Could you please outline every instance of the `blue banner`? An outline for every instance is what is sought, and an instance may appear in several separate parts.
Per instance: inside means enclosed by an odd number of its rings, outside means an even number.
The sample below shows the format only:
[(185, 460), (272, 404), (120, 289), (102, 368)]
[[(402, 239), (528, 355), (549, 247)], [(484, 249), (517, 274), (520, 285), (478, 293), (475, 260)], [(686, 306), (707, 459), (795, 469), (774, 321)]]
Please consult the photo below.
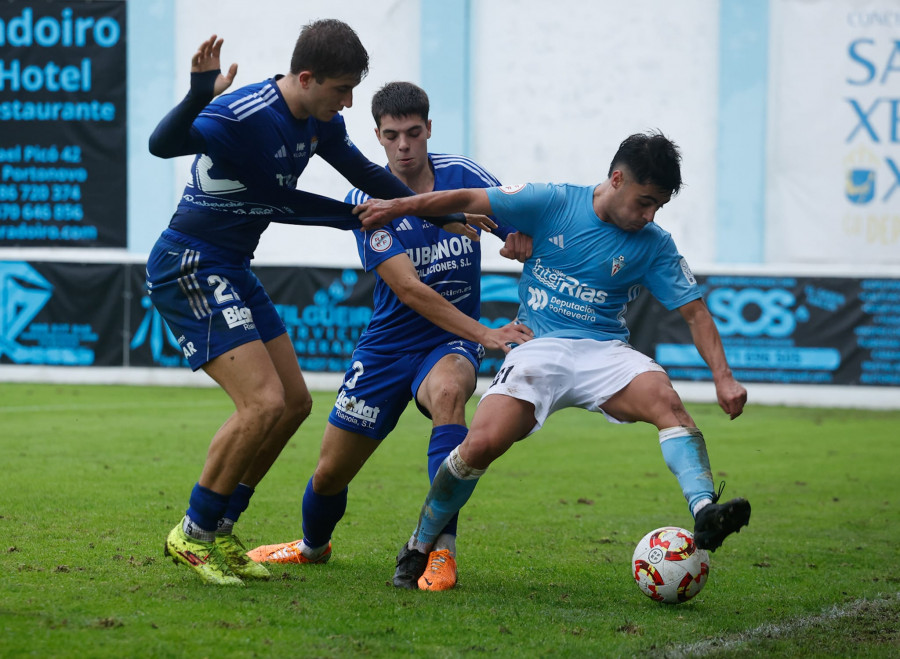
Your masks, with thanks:
[(0, 3), (0, 247), (125, 247), (127, 243), (126, 194), (126, 2), (119, 0), (69, 2), (58, 0), (6, 0)]

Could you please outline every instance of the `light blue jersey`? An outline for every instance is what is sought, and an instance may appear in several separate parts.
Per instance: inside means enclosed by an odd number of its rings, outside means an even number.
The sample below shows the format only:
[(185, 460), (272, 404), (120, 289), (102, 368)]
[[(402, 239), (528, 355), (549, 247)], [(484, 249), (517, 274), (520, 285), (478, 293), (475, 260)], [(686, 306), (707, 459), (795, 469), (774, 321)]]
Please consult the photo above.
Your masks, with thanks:
[(496, 219), (533, 237), (533, 255), (524, 266), (519, 285), (520, 308), (518, 320), (532, 328), (536, 337), (585, 338), (627, 341), (629, 334), (624, 317), (628, 302), (635, 299), (643, 285), (668, 309), (674, 309), (701, 297), (701, 291), (684, 258), (679, 254), (669, 234), (652, 222), (638, 232), (627, 232), (598, 218), (593, 208), (593, 194), (596, 187), (565, 184), (527, 184), (491, 188), (486, 190)]

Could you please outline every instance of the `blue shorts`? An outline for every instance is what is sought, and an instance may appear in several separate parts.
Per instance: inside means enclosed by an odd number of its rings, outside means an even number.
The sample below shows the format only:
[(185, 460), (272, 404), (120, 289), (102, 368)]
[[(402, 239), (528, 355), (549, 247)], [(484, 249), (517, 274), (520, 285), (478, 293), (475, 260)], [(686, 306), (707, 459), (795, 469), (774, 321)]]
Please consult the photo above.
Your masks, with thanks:
[[(457, 339), (440, 345), (428, 352), (389, 354), (360, 349), (354, 350), (352, 365), (347, 371), (333, 408), (329, 416), (329, 422), (339, 428), (380, 440), (384, 439), (394, 428), (410, 400), (414, 398), (421, 383), (439, 360), (449, 354), (461, 355), (469, 360), (477, 373), (484, 355), (484, 348), (478, 343), (461, 339)], [(421, 411), (427, 416), (427, 412), (420, 407)]]
[(249, 266), (249, 258), (208, 244), (167, 228), (157, 241), (150, 253), (146, 267), (148, 292), (154, 305), (176, 337), (192, 369), (196, 371), (209, 361), (235, 347), (256, 340), (269, 341), (284, 333), (286, 329), (267, 293)]

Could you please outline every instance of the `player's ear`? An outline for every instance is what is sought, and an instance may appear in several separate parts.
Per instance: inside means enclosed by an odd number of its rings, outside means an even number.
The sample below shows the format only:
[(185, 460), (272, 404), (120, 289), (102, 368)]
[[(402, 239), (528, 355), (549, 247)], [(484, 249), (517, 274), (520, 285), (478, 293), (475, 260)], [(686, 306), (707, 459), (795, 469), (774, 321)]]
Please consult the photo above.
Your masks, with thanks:
[(430, 139), (431, 138), (432, 130), (432, 120), (428, 119), (426, 123), (426, 139)]
[(309, 86), (314, 79), (314, 75), (312, 71), (305, 70), (298, 73), (297, 77), (300, 84), (303, 89), (308, 89)]
[(615, 169), (610, 177), (611, 184), (614, 189), (617, 189), (621, 187), (624, 181), (624, 175), (622, 171), (623, 170)]

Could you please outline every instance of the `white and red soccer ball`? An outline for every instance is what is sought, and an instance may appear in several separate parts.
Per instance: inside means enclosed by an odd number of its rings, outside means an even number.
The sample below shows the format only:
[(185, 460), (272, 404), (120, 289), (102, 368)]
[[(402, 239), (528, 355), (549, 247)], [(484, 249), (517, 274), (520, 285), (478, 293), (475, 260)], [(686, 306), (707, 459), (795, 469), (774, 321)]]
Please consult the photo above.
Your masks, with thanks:
[(652, 599), (663, 603), (676, 604), (689, 600), (699, 593), (705, 585), (709, 572), (709, 556), (707, 551), (697, 547), (691, 532), (679, 527), (661, 527), (646, 534), (636, 546), (632, 559), (632, 569), (634, 578), (642, 592)]

